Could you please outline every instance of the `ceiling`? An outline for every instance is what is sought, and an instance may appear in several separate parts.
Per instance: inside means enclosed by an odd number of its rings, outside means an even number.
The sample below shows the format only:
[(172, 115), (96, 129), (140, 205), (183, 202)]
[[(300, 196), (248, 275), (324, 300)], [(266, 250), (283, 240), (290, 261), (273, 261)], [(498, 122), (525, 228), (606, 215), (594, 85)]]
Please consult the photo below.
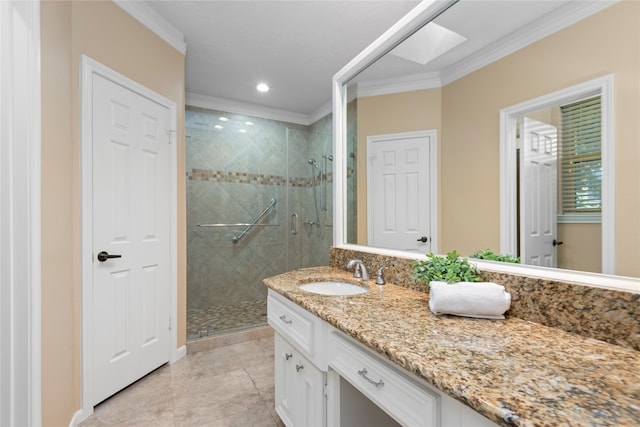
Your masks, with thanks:
[[(267, 1), (218, 1), (152, 0), (145, 3), (183, 35), (187, 46), (186, 61), (186, 89), (188, 97), (209, 100), (211, 105), (233, 105), (252, 113), (261, 109), (306, 117), (319, 117), (331, 111), (331, 78), (354, 57), (420, 2), (416, 1), (385, 0), (363, 1)], [(429, 76), (441, 84), (459, 77), (462, 69), (470, 70), (469, 61), (499, 57), (498, 47), (512, 46), (515, 39), (527, 44), (565, 26), (571, 20), (561, 19), (564, 15), (576, 14), (589, 3), (612, 3), (560, 0), (462, 0), (437, 18), (437, 23), (465, 37), (467, 41), (423, 66), (395, 55), (385, 55), (365, 77), (371, 81), (383, 81), (399, 74)], [(254, 88), (261, 81), (272, 87), (268, 93), (260, 93)]]
[[(416, 1), (147, 1), (147, 4), (184, 35), (187, 46), (186, 63), (186, 91), (191, 93), (309, 115), (324, 107), (330, 109), (332, 77), (356, 55), (420, 2)], [(258, 93), (255, 88), (258, 82), (266, 82), (272, 89), (266, 94)]]

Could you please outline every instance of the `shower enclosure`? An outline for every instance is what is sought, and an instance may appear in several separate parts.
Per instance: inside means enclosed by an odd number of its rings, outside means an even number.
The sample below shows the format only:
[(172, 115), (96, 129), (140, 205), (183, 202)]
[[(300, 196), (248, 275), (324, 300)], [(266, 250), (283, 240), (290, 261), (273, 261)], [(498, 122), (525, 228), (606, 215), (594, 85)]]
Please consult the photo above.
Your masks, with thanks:
[(191, 340), (210, 335), (249, 328), (266, 324), (266, 288), (262, 282), (263, 278), (297, 268), (328, 264), (328, 253), (332, 240), (332, 187), (333, 177), (331, 117), (327, 116), (311, 125), (306, 126), (193, 107), (186, 107), (187, 229), (187, 338)]

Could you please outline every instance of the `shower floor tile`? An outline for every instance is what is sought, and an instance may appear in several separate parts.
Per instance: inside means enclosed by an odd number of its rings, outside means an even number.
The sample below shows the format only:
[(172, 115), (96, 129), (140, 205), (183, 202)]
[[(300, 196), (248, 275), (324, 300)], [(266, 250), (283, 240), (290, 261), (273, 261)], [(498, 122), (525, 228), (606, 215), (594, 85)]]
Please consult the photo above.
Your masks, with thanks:
[(266, 299), (252, 301), (248, 301), (230, 305), (219, 305), (203, 309), (187, 308), (187, 339), (191, 340), (213, 335), (235, 331), (258, 326), (266, 325), (267, 321), (267, 304)]

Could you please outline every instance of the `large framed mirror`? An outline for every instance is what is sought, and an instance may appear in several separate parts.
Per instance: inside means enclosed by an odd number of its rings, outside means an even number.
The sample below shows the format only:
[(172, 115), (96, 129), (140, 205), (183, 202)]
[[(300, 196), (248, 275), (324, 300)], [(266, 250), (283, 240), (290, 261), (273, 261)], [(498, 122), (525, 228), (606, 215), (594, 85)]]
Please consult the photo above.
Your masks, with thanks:
[[(413, 258), (456, 250), (465, 256), (484, 249), (522, 257), (523, 264), (476, 261), (481, 268), (635, 291), (640, 291), (640, 167), (640, 79), (640, 5), (632, 1), (588, 2), (566, 0), (507, 2), (461, 1), (424, 1), (334, 76), (335, 188), (334, 243), (340, 247)], [(598, 137), (593, 139), (593, 125), (578, 124), (589, 130), (585, 142), (570, 142), (578, 108), (582, 116), (597, 117)], [(547, 238), (540, 256), (531, 249), (528, 236), (541, 231)], [(533, 145), (552, 154), (548, 161), (532, 161), (525, 148)], [(396, 243), (379, 230), (404, 231), (403, 243)], [(554, 167), (551, 172), (529, 170), (536, 162)], [(402, 170), (404, 186), (396, 184)]]

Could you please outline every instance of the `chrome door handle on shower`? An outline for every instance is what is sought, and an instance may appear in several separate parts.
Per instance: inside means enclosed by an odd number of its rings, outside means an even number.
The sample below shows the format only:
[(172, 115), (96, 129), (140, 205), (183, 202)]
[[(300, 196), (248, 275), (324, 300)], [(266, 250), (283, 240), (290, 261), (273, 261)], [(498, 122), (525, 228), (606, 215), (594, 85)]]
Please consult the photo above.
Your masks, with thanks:
[(291, 234), (295, 235), (298, 234), (299, 230), (299, 218), (297, 213), (292, 213), (291, 216)]

